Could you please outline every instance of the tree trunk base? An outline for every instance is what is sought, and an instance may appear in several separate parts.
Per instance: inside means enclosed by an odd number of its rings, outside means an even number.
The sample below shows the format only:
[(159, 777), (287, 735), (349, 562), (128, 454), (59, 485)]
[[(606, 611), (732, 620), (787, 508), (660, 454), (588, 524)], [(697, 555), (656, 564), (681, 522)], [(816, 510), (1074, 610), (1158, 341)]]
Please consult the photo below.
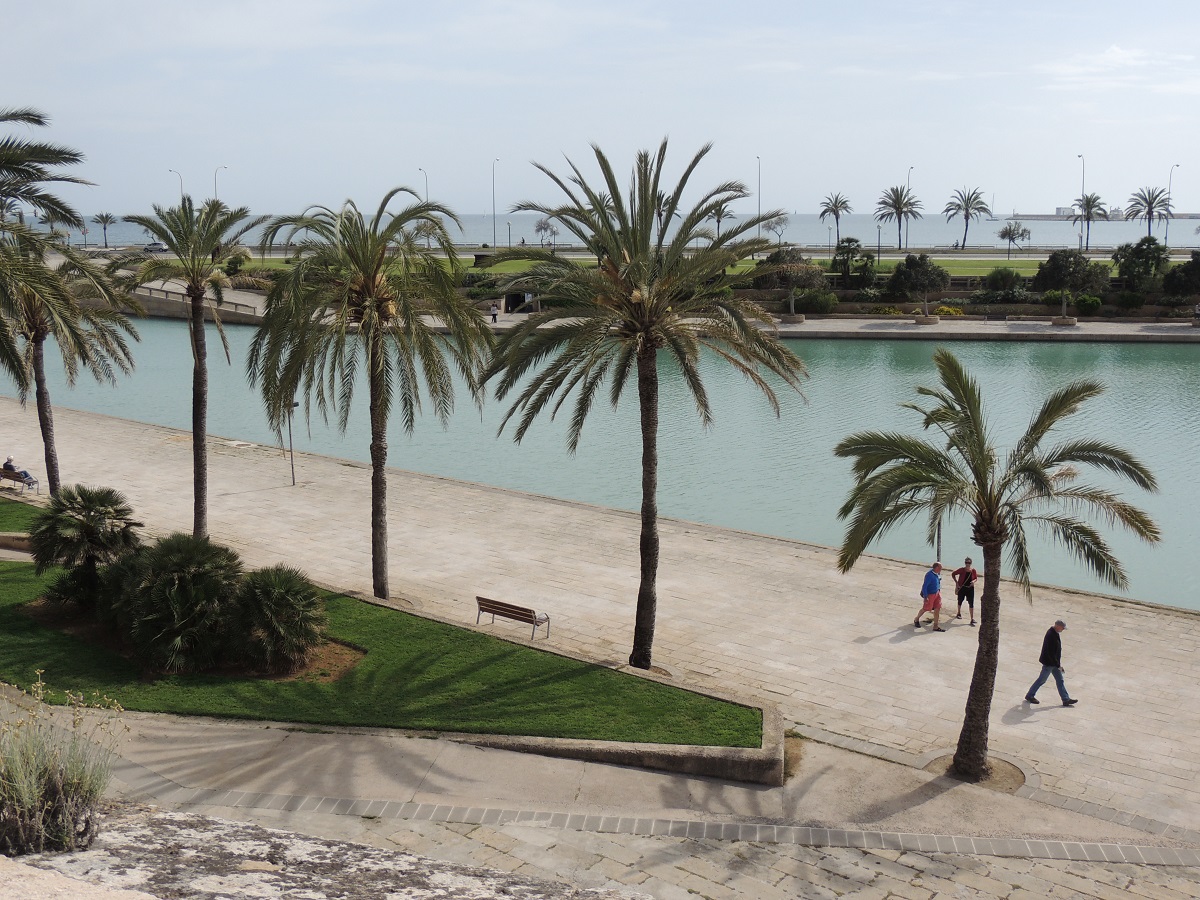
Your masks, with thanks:
[(1077, 318), (1068, 316), (1057, 316), (1052, 319), (1051, 324), (1054, 326), (1077, 326)]
[(798, 324), (803, 324), (805, 320), (805, 316), (801, 314), (785, 314), (780, 316), (780, 320), (781, 324), (793, 325)]
[(914, 316), (914, 324), (919, 325), (937, 325), (940, 321), (940, 317), (936, 315), (921, 315), (919, 314)]

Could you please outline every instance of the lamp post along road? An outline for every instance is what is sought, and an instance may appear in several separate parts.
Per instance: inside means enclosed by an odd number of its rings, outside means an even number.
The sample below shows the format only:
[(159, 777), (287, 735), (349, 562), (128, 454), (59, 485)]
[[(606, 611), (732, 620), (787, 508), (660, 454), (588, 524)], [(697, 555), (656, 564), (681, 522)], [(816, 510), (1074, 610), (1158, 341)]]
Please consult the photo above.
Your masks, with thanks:
[(291, 409), (287, 414), (288, 425), (289, 457), (291, 467), (291, 482), (294, 487), (296, 482), (294, 459), (294, 449), (292, 431), (292, 420), (293, 412), (299, 405), (298, 401), (293, 401)]
[(427, 204), (429, 200), (429, 186), (428, 175), (426, 171), (422, 167), (418, 167), (418, 171), (419, 171), (424, 175), (425, 191), (424, 199)]
[(879, 268), (881, 261), (881, 224), (877, 224), (877, 246), (876, 267)]
[(213, 196), (214, 200), (219, 199), (218, 186), (218, 174), (220, 170), (229, 168), (225, 165), (221, 165), (214, 169), (213, 178), (214, 191)]
[[(909, 245), (909, 232), (910, 216), (906, 216), (904, 222), (905, 222), (904, 233), (904, 249), (907, 250)], [(906, 178), (906, 195), (910, 194), (911, 178), (911, 173), (914, 167), (910, 165)]]
[(512, 222), (510, 221), (506, 223), (508, 232), (507, 237), (507, 245), (510, 250), (512, 246), (511, 235)]
[[(757, 201), (757, 217), (761, 220), (762, 205), (761, 200), (761, 156), (756, 156), (757, 170), (757, 189), (756, 193)], [(757, 228), (757, 238), (761, 239), (761, 221), (759, 221)]]
[(495, 165), (500, 161), (499, 158), (495, 158), (492, 164), (492, 207), (493, 229), (493, 238), (492, 247), (495, 248), (497, 241), (496, 197), (495, 196)]
[(1178, 168), (1180, 164), (1174, 164), (1169, 171), (1167, 204), (1166, 207), (1166, 216), (1164, 232), (1164, 246), (1169, 246), (1169, 226), (1172, 212), (1171, 203), (1171, 197), (1173, 174), (1174, 168)]
[(184, 189), (182, 175), (178, 171), (173, 169), (169, 169), (168, 171), (177, 175), (180, 185), (180, 196), (181, 202), (184, 195)]

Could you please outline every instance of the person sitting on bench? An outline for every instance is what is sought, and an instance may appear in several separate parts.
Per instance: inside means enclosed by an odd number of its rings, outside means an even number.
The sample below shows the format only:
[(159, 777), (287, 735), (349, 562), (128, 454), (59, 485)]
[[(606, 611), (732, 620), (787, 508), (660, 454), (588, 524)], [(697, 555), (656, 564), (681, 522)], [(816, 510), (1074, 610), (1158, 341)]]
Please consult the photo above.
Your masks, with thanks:
[(33, 479), (30, 473), (26, 470), (18, 469), (14, 462), (14, 457), (9, 455), (3, 465), (4, 470), (15, 474), (28, 484), (31, 483)]

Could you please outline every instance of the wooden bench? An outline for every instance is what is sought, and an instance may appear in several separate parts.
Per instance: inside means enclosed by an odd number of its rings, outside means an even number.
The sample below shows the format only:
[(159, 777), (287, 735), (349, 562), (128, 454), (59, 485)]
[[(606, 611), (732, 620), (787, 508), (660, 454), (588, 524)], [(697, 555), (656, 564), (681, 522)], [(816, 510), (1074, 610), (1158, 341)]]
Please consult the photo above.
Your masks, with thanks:
[(34, 489), (40, 494), (40, 482), (36, 477), (31, 476), (27, 479), (21, 477), (18, 473), (0, 468), (0, 481), (11, 481), (22, 485), (23, 490)]
[(546, 625), (548, 639), (550, 628), (550, 620), (548, 614), (538, 613), (532, 609), (510, 604), (480, 596), (476, 597), (478, 607), (477, 624), (483, 614), (491, 614), (493, 624), (497, 615), (514, 620), (524, 622), (532, 625), (531, 639), (536, 637), (536, 629), (541, 625)]

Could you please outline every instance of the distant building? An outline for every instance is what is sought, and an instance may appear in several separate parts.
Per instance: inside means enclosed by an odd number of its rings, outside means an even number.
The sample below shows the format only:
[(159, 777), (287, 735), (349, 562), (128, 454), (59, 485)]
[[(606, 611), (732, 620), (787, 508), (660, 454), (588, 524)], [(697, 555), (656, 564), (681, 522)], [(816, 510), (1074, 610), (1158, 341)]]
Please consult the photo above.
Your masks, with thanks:
[(1062, 217), (1069, 217), (1075, 215), (1075, 209), (1072, 205), (1068, 207), (1056, 207), (1054, 215)]

